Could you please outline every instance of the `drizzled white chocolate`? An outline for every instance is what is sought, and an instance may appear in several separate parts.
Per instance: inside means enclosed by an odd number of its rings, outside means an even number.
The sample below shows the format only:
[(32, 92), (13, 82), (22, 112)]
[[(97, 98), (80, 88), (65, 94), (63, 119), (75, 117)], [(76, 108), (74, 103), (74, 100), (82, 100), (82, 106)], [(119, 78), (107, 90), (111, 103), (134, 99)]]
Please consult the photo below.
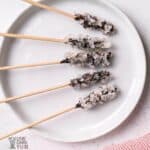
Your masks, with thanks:
[(118, 90), (115, 86), (109, 85), (105, 85), (103, 86), (102, 86), (90, 93), (87, 97), (83, 98), (81, 98), (76, 106), (78, 108), (86, 109), (90, 109), (98, 105), (99, 104), (101, 105), (106, 103), (116, 98), (118, 94)]
[(88, 28), (94, 30), (100, 31), (105, 34), (109, 34), (109, 35), (115, 32), (115, 29), (113, 24), (104, 20), (101, 20), (99, 19), (95, 16), (89, 15), (91, 14), (85, 13), (87, 14), (75, 14), (75, 20), (79, 22), (85, 29)]
[(84, 36), (74, 37), (69, 37), (67, 42), (65, 43), (71, 45), (73, 47), (75, 47), (81, 50), (91, 51), (98, 50), (107, 49), (111, 47), (111, 42), (110, 42), (103, 38), (95, 37), (90, 37), (88, 35)]

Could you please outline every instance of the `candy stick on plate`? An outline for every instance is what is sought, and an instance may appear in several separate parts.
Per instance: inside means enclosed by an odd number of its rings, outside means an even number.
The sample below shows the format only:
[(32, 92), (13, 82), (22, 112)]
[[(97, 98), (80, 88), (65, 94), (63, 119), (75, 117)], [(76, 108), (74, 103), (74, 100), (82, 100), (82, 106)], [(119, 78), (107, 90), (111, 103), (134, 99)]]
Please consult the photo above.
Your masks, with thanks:
[(105, 20), (101, 19), (99, 19), (99, 18), (88, 13), (83, 14), (79, 13), (72, 14), (67, 12), (54, 7), (48, 6), (44, 4), (37, 2), (36, 2), (32, 0), (22, 0), (34, 6), (47, 10), (51, 12), (53, 12), (63, 15), (72, 19), (80, 23), (85, 29), (88, 28), (93, 30), (100, 31), (105, 34), (108, 35), (109, 35), (115, 32), (116, 30), (113, 24)]
[(81, 109), (86, 110), (91, 109), (95, 107), (99, 104), (102, 105), (110, 101), (115, 99), (116, 98), (118, 94), (118, 90), (115, 86), (109, 85), (104, 85), (106, 86), (102, 86), (92, 92), (87, 96), (83, 98), (80, 99), (78, 103), (74, 106), (66, 109), (55, 114), (51, 115), (48, 116), (37, 121), (32, 122), (32, 123), (25, 126), (21, 128), (15, 130), (5, 135), (0, 137), (0, 140), (3, 140), (18, 133), (30, 128), (32, 128), (43, 123), (47, 121), (55, 118), (66, 113), (77, 110), (77, 109)]
[(16, 69), (31, 68), (39, 67), (44, 66), (60, 64), (69, 64), (76, 65), (82, 67), (98, 68), (98, 67), (102, 68), (103, 67), (107, 67), (111, 65), (111, 63), (112, 53), (109, 51), (101, 51), (95, 52), (89, 52), (71, 53), (62, 60), (58, 61), (47, 61), (38, 63), (30, 64), (26, 64), (10, 66), (4, 66), (0, 67), (0, 71)]
[(62, 38), (55, 38), (40, 36), (27, 35), (23, 34), (7, 33), (1, 33), (0, 31), (0, 36), (12, 38), (22, 39), (26, 39), (42, 41), (53, 42), (62, 43), (67, 44), (73, 47), (75, 47), (82, 50), (86, 50), (90, 51), (89, 50), (93, 51), (94, 50), (98, 50), (107, 49), (111, 47), (111, 43), (104, 38), (94, 37), (90, 37), (87, 35), (83, 36), (83, 35), (76, 37), (71, 37), (73, 36)]

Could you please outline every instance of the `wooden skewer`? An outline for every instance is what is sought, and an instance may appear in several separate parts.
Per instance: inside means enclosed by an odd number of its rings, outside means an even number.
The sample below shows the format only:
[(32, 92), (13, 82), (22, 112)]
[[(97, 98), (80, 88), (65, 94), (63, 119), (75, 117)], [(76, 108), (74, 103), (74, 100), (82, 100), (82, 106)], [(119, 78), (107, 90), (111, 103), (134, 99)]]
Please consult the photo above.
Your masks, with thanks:
[(38, 36), (26, 35), (22, 34), (8, 33), (0, 33), (0, 36), (12, 38), (23, 39), (28, 39), (41, 41), (54, 42), (65, 43), (66, 41), (66, 39), (65, 38), (61, 39), (55, 38), (44, 37)]
[(14, 101), (20, 99), (21, 99), (32, 96), (44, 93), (49, 92), (55, 90), (56, 90), (70, 86), (70, 83), (66, 83), (61, 85), (48, 88), (39, 90), (37, 91), (33, 91), (29, 93), (18, 96), (15, 96), (0, 100), (0, 104)]
[(54, 61), (52, 62), (46, 61), (48, 62), (44, 62), (32, 64), (25, 64), (21, 65), (9, 66), (0, 67), (0, 71), (9, 70), (13, 69), (17, 69), (30, 68), (38, 67), (42, 66), (51, 65), (59, 64), (62, 62), (58, 61)]
[(49, 11), (55, 12), (59, 14), (61, 14), (67, 17), (69, 17), (73, 19), (74, 19), (75, 16), (72, 14), (61, 10), (54, 7), (52, 7), (42, 4), (41, 3), (30, 0), (22, 0), (34, 6), (45, 9)]
[(0, 137), (0, 140), (3, 140), (16, 134), (25, 130), (36, 126), (47, 121), (55, 118), (68, 112), (70, 112), (76, 109), (76, 107), (71, 107), (69, 108), (64, 110), (57, 113), (53, 115), (51, 115), (49, 116), (34, 122), (21, 128), (17, 129), (12, 132)]

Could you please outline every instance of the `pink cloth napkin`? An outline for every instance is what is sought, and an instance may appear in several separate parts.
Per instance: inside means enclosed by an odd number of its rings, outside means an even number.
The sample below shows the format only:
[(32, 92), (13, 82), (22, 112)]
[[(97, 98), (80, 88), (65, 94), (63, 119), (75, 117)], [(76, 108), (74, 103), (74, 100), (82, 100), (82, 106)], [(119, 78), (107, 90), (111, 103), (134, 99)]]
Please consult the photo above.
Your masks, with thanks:
[(131, 140), (125, 143), (116, 145), (112, 145), (108, 147), (104, 148), (104, 150), (150, 150), (150, 134), (146, 135), (145, 136), (135, 140)]

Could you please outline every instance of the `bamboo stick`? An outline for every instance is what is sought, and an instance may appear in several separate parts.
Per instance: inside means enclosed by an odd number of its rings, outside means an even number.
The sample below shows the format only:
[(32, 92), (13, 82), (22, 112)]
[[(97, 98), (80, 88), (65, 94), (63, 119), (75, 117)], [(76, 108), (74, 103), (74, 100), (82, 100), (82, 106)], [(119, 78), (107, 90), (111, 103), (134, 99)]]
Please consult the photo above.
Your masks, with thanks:
[(60, 61), (55, 61), (51, 62), (47, 61), (48, 62), (44, 62), (32, 64), (24, 64), (20, 65), (8, 66), (4, 66), (0, 67), (0, 71), (8, 70), (15, 69), (31, 68), (45, 66), (49, 65), (53, 65), (60, 64)]
[(37, 7), (45, 9), (49, 11), (57, 13), (63, 15), (67, 17), (69, 17), (73, 19), (74, 19), (75, 16), (72, 14), (64, 11), (56, 8), (54, 7), (49, 6), (42, 4), (41, 3), (30, 0), (22, 0), (25, 2)]
[(54, 42), (65, 43), (66, 41), (66, 39), (65, 38), (61, 39), (57, 38), (52, 38), (40, 36), (26, 35), (22, 34), (8, 33), (0, 33), (0, 36), (12, 38), (23, 39), (28, 39), (41, 41)]
[(58, 86), (56, 86), (44, 89), (41, 89), (37, 91), (33, 91), (19, 96), (15, 96), (0, 100), (0, 104), (5, 103), (11, 102), (17, 100), (19, 100), (20, 98), (20, 100), (27, 97), (33, 96), (44, 93), (49, 92), (51, 91), (60, 89), (70, 86), (70, 83), (66, 83)]
[(37, 121), (32, 122), (31, 124), (25, 125), (25, 126), (15, 130), (5, 135), (0, 137), (0, 140), (3, 140), (14, 135), (27, 129), (32, 128), (38, 125), (47, 121), (55, 118), (68, 112), (70, 112), (74, 110), (75, 109), (77, 108), (75, 107), (71, 107), (69, 108), (68, 108), (64, 110), (59, 112), (52, 115), (50, 115), (44, 118)]

